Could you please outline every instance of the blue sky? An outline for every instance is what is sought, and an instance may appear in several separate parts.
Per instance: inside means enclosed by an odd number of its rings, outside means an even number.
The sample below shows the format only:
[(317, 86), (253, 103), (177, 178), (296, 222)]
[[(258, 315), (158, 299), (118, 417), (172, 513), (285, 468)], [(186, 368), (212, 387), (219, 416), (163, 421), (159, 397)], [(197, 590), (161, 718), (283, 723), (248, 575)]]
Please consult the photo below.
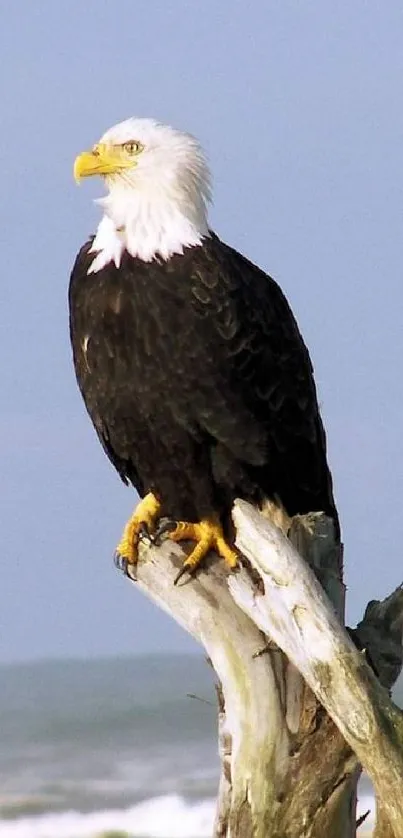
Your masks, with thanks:
[(32, 2), (16, 0), (2, 7), (0, 18), (1, 90), (1, 320), (0, 505), (2, 556), (0, 599), (0, 660), (194, 649), (196, 645), (117, 573), (112, 564), (113, 549), (135, 500), (103, 455), (76, 389), (68, 340), (67, 285), (75, 254), (100, 217), (92, 199), (102, 194), (102, 183), (86, 183), (78, 190), (71, 175), (74, 157), (114, 123), (129, 116), (152, 116), (197, 134), (207, 150), (214, 176), (214, 205), (210, 219), (218, 234), (272, 274), (281, 284), (295, 312), (313, 358), (344, 534), (349, 620), (358, 620), (368, 599), (386, 595), (402, 578), (403, 503), (402, 262), (401, 252), (403, 121), (401, 102), (403, 8), (398, 0), (338, 0), (254, 0), (253, 5), (237, 0), (186, 0)]

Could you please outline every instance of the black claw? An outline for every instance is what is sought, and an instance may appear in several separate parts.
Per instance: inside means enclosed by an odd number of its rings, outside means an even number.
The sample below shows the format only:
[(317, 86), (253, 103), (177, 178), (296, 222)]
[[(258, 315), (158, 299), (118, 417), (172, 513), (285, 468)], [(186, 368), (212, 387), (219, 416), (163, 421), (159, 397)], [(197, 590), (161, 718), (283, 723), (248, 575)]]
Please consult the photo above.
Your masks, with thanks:
[(115, 566), (118, 570), (122, 570), (122, 561), (123, 557), (121, 555), (118, 551), (115, 551), (113, 557), (114, 564)]
[(195, 569), (185, 564), (180, 568), (174, 580), (174, 586), (176, 586), (181, 578), (186, 574), (189, 574), (190, 579), (193, 575)]
[(138, 540), (141, 541), (148, 542), (149, 544), (153, 544), (154, 542), (154, 537), (150, 532), (146, 523), (142, 521), (139, 531), (138, 536)]
[(130, 580), (134, 582), (138, 581), (137, 580), (136, 569), (136, 565), (132, 563), (126, 562), (126, 565), (124, 575)]
[(170, 532), (176, 530), (177, 522), (171, 519), (167, 518), (162, 518), (159, 522), (157, 527), (152, 536), (152, 543), (156, 545), (160, 543), (162, 538)]
[(116, 551), (115, 550), (114, 557), (114, 563), (116, 568), (126, 577), (133, 581), (137, 580), (136, 579), (135, 572), (135, 566), (126, 558)]

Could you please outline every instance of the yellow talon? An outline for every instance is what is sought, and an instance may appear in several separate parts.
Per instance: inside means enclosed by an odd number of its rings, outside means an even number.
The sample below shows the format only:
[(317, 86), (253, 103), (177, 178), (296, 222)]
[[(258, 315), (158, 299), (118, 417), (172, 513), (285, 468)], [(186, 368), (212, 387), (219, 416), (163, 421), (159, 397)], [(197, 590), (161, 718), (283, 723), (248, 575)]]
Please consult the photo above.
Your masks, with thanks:
[(153, 530), (160, 511), (160, 504), (156, 497), (150, 492), (139, 502), (132, 515), (126, 524), (121, 538), (115, 552), (115, 556), (118, 564), (124, 566), (137, 564), (138, 556), (138, 547), (141, 533), (145, 528), (147, 532)]
[(193, 540), (197, 542), (195, 547), (185, 561), (175, 580), (175, 585), (187, 570), (193, 571), (211, 550), (215, 551), (220, 557), (224, 559), (230, 568), (233, 569), (239, 564), (238, 556), (235, 550), (228, 545), (225, 539), (221, 526), (218, 522), (206, 519), (196, 523), (178, 522), (174, 530), (170, 532), (168, 537), (175, 542), (179, 542), (185, 540)]

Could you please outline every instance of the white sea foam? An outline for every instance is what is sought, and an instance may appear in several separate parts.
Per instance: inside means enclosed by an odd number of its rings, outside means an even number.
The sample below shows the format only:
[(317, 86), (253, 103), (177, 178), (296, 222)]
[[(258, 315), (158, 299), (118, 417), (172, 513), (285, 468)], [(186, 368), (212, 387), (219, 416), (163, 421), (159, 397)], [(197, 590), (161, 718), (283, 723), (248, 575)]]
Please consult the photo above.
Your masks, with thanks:
[[(213, 827), (215, 804), (213, 799), (191, 803), (176, 795), (170, 795), (147, 800), (130, 808), (122, 810), (109, 810), (87, 813), (80, 813), (74, 811), (23, 818), (16, 820), (0, 820), (0, 838), (94, 838), (108, 831), (122, 831), (132, 838), (210, 838)], [(370, 809), (371, 813), (359, 831), (361, 837), (369, 836), (374, 826), (374, 800), (372, 796), (364, 795), (359, 799), (358, 816)]]
[(8, 820), (0, 820), (0, 838), (93, 838), (111, 830), (126, 832), (132, 838), (211, 838), (215, 808), (215, 800), (198, 801), (193, 804), (176, 795), (170, 795), (147, 800), (126, 810), (109, 810), (87, 813), (80, 813), (74, 811)]

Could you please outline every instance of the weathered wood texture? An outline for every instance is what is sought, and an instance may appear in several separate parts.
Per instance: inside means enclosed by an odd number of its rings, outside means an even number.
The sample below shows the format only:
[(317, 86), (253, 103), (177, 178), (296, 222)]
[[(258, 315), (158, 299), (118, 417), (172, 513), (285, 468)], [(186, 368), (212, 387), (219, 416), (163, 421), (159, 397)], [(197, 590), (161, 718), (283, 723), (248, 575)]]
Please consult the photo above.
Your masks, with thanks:
[[(229, 586), (236, 602), (264, 632), (274, 640), (298, 669), (351, 747), (372, 780), (378, 798), (382, 803), (383, 812), (397, 836), (403, 836), (403, 715), (390, 699), (387, 691), (375, 676), (341, 624), (322, 588), (288, 539), (246, 504), (239, 502), (234, 511), (238, 547), (251, 562), (263, 583), (264, 593), (254, 591), (249, 579), (237, 575), (229, 580)], [(388, 598), (389, 610), (392, 606), (392, 599)]]
[[(339, 549), (333, 539), (331, 523), (321, 516), (312, 516), (307, 530), (306, 520), (294, 519), (291, 537), (334, 602), (334, 611), (317, 580), (287, 539), (250, 507), (240, 502), (234, 510), (239, 548), (255, 568), (253, 574), (248, 568), (230, 576), (221, 562), (212, 557), (198, 575), (174, 587), (175, 570), (183, 560), (183, 550), (167, 541), (159, 548), (142, 547), (136, 584), (203, 645), (220, 681), (219, 746), (222, 767), (214, 838), (354, 838), (356, 786), (362, 760), (380, 796), (385, 793), (384, 771), (403, 802), (400, 744), (401, 716), (334, 615), (336, 609), (342, 618), (344, 597)], [(389, 601), (372, 605), (358, 632), (388, 687), (401, 667), (402, 592), (398, 590)], [(387, 802), (381, 817), (398, 838), (403, 832), (396, 832), (396, 806)], [(320, 704), (306, 683), (317, 693)]]
[(266, 656), (259, 654), (265, 645), (265, 637), (234, 602), (227, 586), (227, 574), (222, 563), (213, 560), (208, 563), (208, 572), (174, 587), (173, 582), (175, 574), (172, 563), (178, 568), (183, 560), (183, 552), (178, 546), (165, 543), (161, 548), (146, 550), (146, 561), (140, 563), (138, 570), (138, 585), (164, 609), (173, 615), (204, 647), (222, 686), (225, 707), (221, 714), (220, 747), (223, 758), (223, 774), (221, 780), (219, 807), (217, 815), (216, 835), (227, 836), (230, 825), (232, 835), (252, 838), (254, 822), (259, 824), (258, 838), (269, 835), (271, 812), (282, 789), (289, 744), (282, 708), (275, 685), (275, 675), (267, 663)]

